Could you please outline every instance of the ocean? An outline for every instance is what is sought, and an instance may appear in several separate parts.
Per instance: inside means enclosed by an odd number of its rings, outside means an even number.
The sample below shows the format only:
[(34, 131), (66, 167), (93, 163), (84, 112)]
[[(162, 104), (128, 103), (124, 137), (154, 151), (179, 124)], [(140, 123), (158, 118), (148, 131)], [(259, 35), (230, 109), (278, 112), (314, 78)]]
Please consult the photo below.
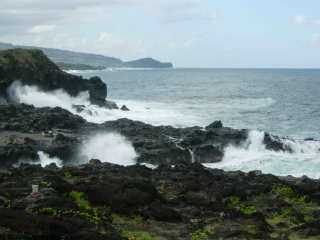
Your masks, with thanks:
[[(156, 125), (169, 125), (177, 127), (200, 126), (205, 126), (216, 120), (221, 120), (225, 126), (236, 128), (244, 128), (252, 130), (246, 143), (239, 147), (230, 146), (225, 149), (225, 156), (222, 162), (215, 164), (205, 164), (210, 167), (246, 171), (257, 170), (278, 175), (289, 175), (298, 176), (307, 175), (314, 178), (320, 177), (320, 142), (316, 140), (320, 138), (320, 70), (278, 69), (134, 69), (109, 69), (100, 71), (70, 71), (84, 77), (99, 76), (108, 84), (108, 99), (115, 101), (120, 105), (125, 105), (131, 110), (127, 112), (116, 110), (107, 110), (92, 106), (88, 107), (88, 111), (79, 114), (89, 121), (100, 123), (109, 120), (113, 120), (125, 117)], [(85, 93), (77, 98), (73, 98), (62, 92), (57, 91), (53, 94), (46, 94), (33, 87), (24, 87), (16, 88), (21, 101), (38, 106), (60, 106), (76, 113), (71, 104), (81, 104), (88, 105), (88, 97)], [(284, 142), (294, 149), (294, 153), (275, 152), (266, 150), (263, 141), (263, 132), (268, 132), (282, 137)]]

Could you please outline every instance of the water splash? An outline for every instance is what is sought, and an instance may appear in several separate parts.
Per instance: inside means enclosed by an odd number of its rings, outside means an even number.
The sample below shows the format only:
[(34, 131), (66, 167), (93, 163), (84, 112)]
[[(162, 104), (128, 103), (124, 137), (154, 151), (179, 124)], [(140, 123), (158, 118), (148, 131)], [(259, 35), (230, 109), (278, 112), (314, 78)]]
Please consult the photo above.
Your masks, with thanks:
[(293, 151), (292, 153), (280, 151), (278, 152), (266, 149), (264, 142), (264, 132), (260, 131), (250, 131), (247, 140), (240, 146), (229, 146), (225, 148), (223, 161), (216, 163), (204, 164), (205, 166), (213, 168), (221, 168), (227, 170), (238, 170), (247, 171), (260, 170), (265, 173), (269, 173), (284, 176), (290, 175), (298, 177), (305, 175), (314, 178), (320, 178), (320, 141), (306, 141), (300, 140), (282, 139), (283, 143), (289, 146)]
[(81, 163), (85, 163), (92, 159), (98, 159), (103, 162), (107, 162), (125, 166), (137, 164), (135, 160), (138, 156), (134, 148), (130, 142), (124, 137), (119, 134), (115, 133), (98, 133), (88, 138), (88, 140), (84, 141), (80, 149), (80, 158), (83, 159)]

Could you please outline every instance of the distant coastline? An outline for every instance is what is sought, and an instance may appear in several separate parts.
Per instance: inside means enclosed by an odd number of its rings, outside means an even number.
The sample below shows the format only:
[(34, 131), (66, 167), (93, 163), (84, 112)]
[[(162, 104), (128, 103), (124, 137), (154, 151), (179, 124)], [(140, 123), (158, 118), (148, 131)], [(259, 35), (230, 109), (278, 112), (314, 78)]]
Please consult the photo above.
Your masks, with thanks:
[(54, 62), (64, 70), (101, 70), (107, 68), (173, 68), (173, 64), (170, 62), (162, 62), (158, 60), (151, 58), (143, 58), (131, 61), (124, 61), (118, 58), (110, 57), (102, 55), (96, 54), (77, 52), (66, 50), (57, 49), (49, 48), (45, 48), (33, 46), (27, 46), (15, 45), (7, 43), (0, 43), (0, 50), (12, 49), (16, 48), (31, 49), (37, 49), (41, 50)]

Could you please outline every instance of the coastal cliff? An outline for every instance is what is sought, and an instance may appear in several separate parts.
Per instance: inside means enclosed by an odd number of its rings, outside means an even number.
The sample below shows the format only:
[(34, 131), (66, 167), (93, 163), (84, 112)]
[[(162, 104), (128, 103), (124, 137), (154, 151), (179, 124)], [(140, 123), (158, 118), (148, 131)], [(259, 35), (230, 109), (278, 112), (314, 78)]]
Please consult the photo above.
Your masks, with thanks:
[(0, 95), (9, 102), (15, 100), (10, 98), (7, 92), (8, 88), (13, 82), (18, 81), (25, 85), (36, 86), (45, 91), (52, 91), (62, 89), (70, 95), (72, 96), (76, 96), (82, 92), (88, 91), (89, 93), (91, 103), (96, 105), (103, 106), (110, 108), (115, 108), (115, 104), (110, 103), (106, 101), (107, 93), (107, 85), (98, 77), (93, 77), (89, 79), (83, 79), (82, 77), (69, 74), (59, 69), (59, 67), (48, 58), (41, 50), (14, 49), (10, 50), (0, 51)]
[[(61, 108), (37, 108), (30, 105), (20, 104), (11, 99), (7, 92), (13, 82), (19, 81), (23, 84), (35, 86), (44, 91), (62, 89), (73, 97), (83, 91), (88, 91), (93, 104), (104, 106), (107, 93), (106, 85), (97, 77), (88, 80), (63, 72), (40, 51), (15, 49), (0, 52), (0, 95), (4, 100), (0, 104), (0, 239), (22, 239), (163, 240), (266, 239), (282, 240), (287, 239), (320, 239), (320, 181), (308, 178), (279, 177), (257, 171), (245, 173), (240, 171), (229, 172), (218, 169), (205, 168), (201, 163), (214, 163), (223, 161), (225, 146), (240, 146), (247, 142), (249, 130), (243, 129), (234, 129), (223, 126), (222, 122), (216, 121), (206, 127), (175, 128), (170, 126), (155, 126), (127, 119), (120, 119), (99, 124), (88, 122), (81, 117)], [(106, 159), (113, 160), (118, 155), (104, 152), (101, 159), (91, 159), (80, 154), (85, 147), (92, 135), (97, 133), (109, 134), (114, 133), (121, 134), (125, 140), (126, 144), (130, 143), (136, 153), (133, 164), (126, 167), (109, 163)], [(293, 150), (277, 138), (267, 133), (262, 136), (267, 149), (289, 153)], [(113, 139), (115, 148), (122, 143)], [(100, 143), (102, 139), (98, 139), (94, 146)]]

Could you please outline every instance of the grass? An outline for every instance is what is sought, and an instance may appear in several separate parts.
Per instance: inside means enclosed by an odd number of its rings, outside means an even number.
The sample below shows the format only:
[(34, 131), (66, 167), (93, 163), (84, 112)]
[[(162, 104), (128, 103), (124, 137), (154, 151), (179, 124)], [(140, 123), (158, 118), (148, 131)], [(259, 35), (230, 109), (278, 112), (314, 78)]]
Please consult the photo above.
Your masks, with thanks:
[(121, 236), (128, 239), (129, 240), (157, 240), (158, 238), (153, 236), (149, 233), (144, 231), (138, 231), (132, 230), (134, 231), (126, 230), (122, 230), (121, 232)]
[(196, 231), (191, 234), (191, 240), (206, 240), (209, 238), (208, 234), (209, 236), (209, 232), (207, 230), (203, 229), (200, 229)]
[(81, 210), (90, 210), (91, 208), (91, 206), (89, 202), (86, 197), (86, 195), (82, 192), (73, 191), (69, 193), (69, 195), (74, 201)]
[(230, 196), (228, 200), (228, 202), (227, 207), (231, 209), (235, 209), (239, 211), (243, 214), (245, 215), (249, 215), (253, 214), (257, 212), (257, 210), (255, 206), (245, 202), (241, 202), (240, 198), (236, 196)]

